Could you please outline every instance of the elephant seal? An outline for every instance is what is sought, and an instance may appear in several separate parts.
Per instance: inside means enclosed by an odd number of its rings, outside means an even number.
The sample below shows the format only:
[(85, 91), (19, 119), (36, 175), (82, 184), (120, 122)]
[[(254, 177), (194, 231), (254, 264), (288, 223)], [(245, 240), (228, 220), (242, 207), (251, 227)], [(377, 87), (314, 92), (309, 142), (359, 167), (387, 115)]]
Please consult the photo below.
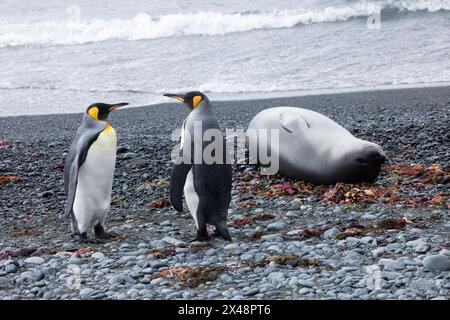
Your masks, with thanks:
[[(247, 135), (250, 146), (253, 142), (259, 152), (263, 149), (271, 153), (271, 158), (278, 156), (279, 164), (279, 173), (290, 178), (303, 180), (311, 183), (328, 185), (340, 182), (348, 183), (367, 182), (374, 182), (380, 173), (381, 166), (386, 160), (385, 154), (378, 144), (356, 138), (347, 130), (329, 118), (319, 113), (307, 109), (292, 107), (276, 107), (263, 110), (252, 119), (247, 129)], [(278, 141), (269, 141), (272, 139), (261, 139), (261, 134), (266, 134), (272, 129), (277, 129), (279, 133)], [(257, 159), (261, 163), (259, 155)]]

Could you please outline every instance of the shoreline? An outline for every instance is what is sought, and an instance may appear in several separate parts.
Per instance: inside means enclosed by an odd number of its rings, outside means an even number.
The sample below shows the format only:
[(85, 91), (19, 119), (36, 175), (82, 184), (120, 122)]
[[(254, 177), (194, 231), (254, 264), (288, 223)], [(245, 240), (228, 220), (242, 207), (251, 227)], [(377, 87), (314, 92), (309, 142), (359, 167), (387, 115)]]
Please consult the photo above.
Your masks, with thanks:
[[(450, 82), (446, 82), (441, 85), (436, 83), (428, 84), (417, 84), (383, 85), (372, 87), (356, 87), (348, 88), (326, 89), (296, 90), (265, 92), (228, 93), (211, 93), (210, 99), (215, 103), (227, 103), (231, 102), (235, 103), (242, 102), (250, 102), (271, 100), (292, 99), (300, 99), (304, 97), (315, 97), (343, 95), (361, 94), (380, 93), (393, 91), (414, 90), (428, 90), (426, 89), (446, 90), (450, 91)], [(27, 117), (57, 115), (74, 115), (83, 113), (84, 109), (80, 112), (58, 113), (45, 113), (13, 115), (0, 115), (0, 119), (6, 118)], [(144, 108), (154, 106), (159, 106), (174, 103), (169, 101), (166, 103), (159, 103), (126, 107), (124, 109), (129, 109)], [(214, 99), (217, 96), (221, 98)]]

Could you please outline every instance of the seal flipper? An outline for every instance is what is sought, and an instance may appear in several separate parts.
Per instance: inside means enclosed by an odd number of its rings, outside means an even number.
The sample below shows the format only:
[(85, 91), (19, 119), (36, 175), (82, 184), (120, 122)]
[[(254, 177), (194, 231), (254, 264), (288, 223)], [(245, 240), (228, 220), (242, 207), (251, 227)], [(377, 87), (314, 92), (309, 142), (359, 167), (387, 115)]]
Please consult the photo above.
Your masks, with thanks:
[(302, 128), (310, 128), (309, 124), (304, 118), (297, 114), (293, 112), (282, 112), (279, 116), (280, 125), (287, 131), (291, 133), (293, 133), (301, 129)]
[(183, 212), (183, 204), (182, 200), (183, 196), (183, 191), (187, 176), (192, 166), (191, 164), (187, 164), (181, 163), (182, 164), (177, 164), (173, 167), (170, 180), (170, 200), (173, 207), (179, 212)]

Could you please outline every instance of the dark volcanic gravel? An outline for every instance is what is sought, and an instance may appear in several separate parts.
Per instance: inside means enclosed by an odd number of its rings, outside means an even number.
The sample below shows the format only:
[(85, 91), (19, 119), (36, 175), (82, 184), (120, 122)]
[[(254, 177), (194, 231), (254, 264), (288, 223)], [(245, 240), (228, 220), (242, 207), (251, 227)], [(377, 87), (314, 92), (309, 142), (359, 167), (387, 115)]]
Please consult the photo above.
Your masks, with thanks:
[[(171, 170), (170, 153), (175, 143), (170, 138), (172, 131), (180, 127), (188, 112), (183, 105), (170, 103), (115, 111), (109, 118), (118, 135), (118, 152), (111, 210), (106, 224), (127, 237), (104, 245), (81, 246), (71, 239), (68, 221), (57, 221), (56, 216), (63, 210), (65, 201), (62, 162), (81, 119), (81, 114), (26, 116), (0, 118), (0, 176), (18, 179), (0, 183), (0, 298), (114, 298), (118, 299), (137, 298), (285, 298), (289, 299), (316, 298), (365, 299), (450, 298), (449, 273), (447, 268), (449, 252), (449, 206), (408, 208), (398, 204), (384, 205), (375, 204), (350, 209), (340, 204), (325, 204), (312, 197), (277, 197), (266, 199), (234, 191), (229, 222), (249, 215), (268, 214), (270, 219), (263, 219), (230, 229), (235, 242), (231, 245), (217, 239), (211, 240), (205, 248), (186, 244), (194, 235), (194, 224), (187, 210), (181, 215), (169, 207), (151, 208), (155, 200), (168, 197), (167, 181)], [(450, 167), (450, 87), (409, 89), (246, 101), (213, 102), (214, 109), (222, 128), (245, 128), (254, 115), (262, 109), (275, 106), (295, 106), (315, 110), (331, 118), (349, 130), (356, 136), (380, 144), (387, 153), (390, 163), (419, 163), (427, 167), (436, 163), (444, 170)], [(317, 237), (292, 240), (276, 234), (320, 226), (333, 233), (332, 221), (346, 223), (365, 220), (375, 222), (388, 218), (408, 217), (412, 219), (425, 216), (424, 229), (409, 224), (406, 229), (352, 236), (354, 242), (321, 234)], [(226, 266), (237, 263), (231, 269), (210, 271), (216, 275), (196, 287), (183, 286), (183, 280), (163, 277), (159, 273), (168, 268)], [(304, 257), (332, 267), (289, 265), (274, 261), (256, 268), (252, 265), (274, 255)], [(77, 265), (81, 270), (81, 287), (57, 290), (58, 282), (65, 283), (70, 276), (69, 265)], [(425, 187), (419, 194), (448, 196), (450, 182), (445, 180)], [(370, 266), (375, 266), (387, 274), (381, 276), (381, 288), (373, 288), (365, 284)], [(26, 262), (31, 253), (16, 257), (10, 252), (28, 247), (45, 248), (33, 255), (46, 261)], [(245, 166), (235, 167), (236, 183), (244, 176)], [(106, 257), (93, 259), (92, 252), (103, 252)], [(383, 183), (392, 177), (385, 173), (377, 183)], [(255, 201), (250, 207), (238, 206), (243, 201)], [(426, 271), (438, 264), (445, 271)], [(438, 219), (428, 219), (433, 213)]]

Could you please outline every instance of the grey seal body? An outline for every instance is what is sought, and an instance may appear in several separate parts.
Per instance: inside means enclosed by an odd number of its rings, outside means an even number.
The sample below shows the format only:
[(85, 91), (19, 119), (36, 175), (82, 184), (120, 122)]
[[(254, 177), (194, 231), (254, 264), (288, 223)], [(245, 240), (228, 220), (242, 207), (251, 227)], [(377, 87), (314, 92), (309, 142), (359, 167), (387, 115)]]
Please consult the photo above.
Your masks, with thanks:
[(84, 115), (81, 124), (71, 145), (66, 158), (64, 172), (65, 189), (67, 196), (67, 200), (64, 213), (59, 216), (61, 218), (70, 216), (72, 224), (72, 235), (79, 235), (82, 240), (87, 240), (87, 230), (93, 226), (97, 238), (107, 238), (117, 236), (116, 234), (106, 232), (104, 228), (105, 220), (110, 208), (112, 184), (115, 169), (116, 153), (116, 132), (106, 119), (109, 112), (125, 104), (112, 105), (99, 103), (90, 106)]
[(256, 115), (249, 124), (247, 131), (259, 132), (260, 129), (274, 129), (279, 131), (279, 141), (275, 141), (276, 146), (271, 146), (269, 140), (265, 146), (257, 134), (257, 148), (265, 147), (274, 152), (278, 152), (279, 162), (279, 172), (290, 178), (299, 179), (317, 184), (333, 184), (339, 182), (351, 183), (362, 182), (373, 182), (379, 174), (381, 166), (387, 158), (380, 146), (374, 143), (356, 138), (347, 130), (329, 118), (319, 113), (306, 109), (291, 107), (277, 107), (263, 110)]
[[(187, 204), (196, 224), (197, 232), (196, 240), (203, 241), (208, 239), (207, 224), (215, 225), (217, 234), (228, 240), (232, 240), (226, 224), (229, 204), (231, 200), (232, 176), (232, 166), (226, 161), (225, 144), (225, 138), (221, 135), (223, 149), (222, 151), (223, 157), (219, 163), (206, 163), (202, 157), (200, 163), (194, 160), (195, 156), (194, 147), (195, 141), (202, 138), (205, 132), (210, 129), (220, 130), (220, 126), (212, 111), (212, 107), (207, 97), (199, 92), (191, 92), (184, 95), (166, 95), (182, 101), (193, 109), (183, 123), (181, 135), (181, 141), (180, 156), (189, 149), (191, 153), (190, 161), (174, 165), (171, 176), (170, 185), (170, 196), (171, 202), (175, 209), (181, 212), (183, 208), (182, 198), (184, 194)], [(209, 143), (201, 141), (200, 145), (202, 154)], [(196, 123), (201, 125), (201, 131), (195, 132)]]

